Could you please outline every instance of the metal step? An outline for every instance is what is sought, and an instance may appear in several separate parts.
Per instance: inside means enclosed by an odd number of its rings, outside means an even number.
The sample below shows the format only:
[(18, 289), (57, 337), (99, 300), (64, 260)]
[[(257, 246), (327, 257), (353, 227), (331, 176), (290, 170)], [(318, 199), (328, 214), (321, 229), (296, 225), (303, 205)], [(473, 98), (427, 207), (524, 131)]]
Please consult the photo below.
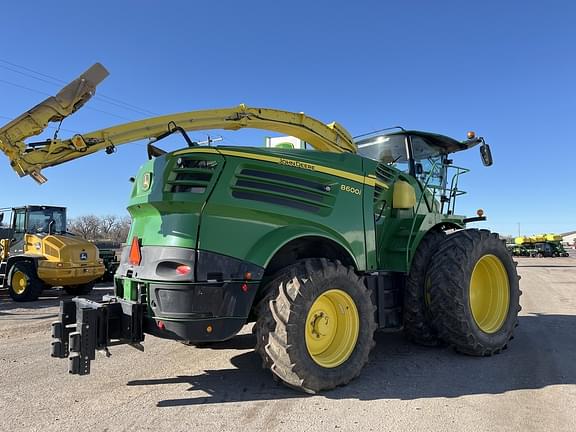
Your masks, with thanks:
[(0, 288), (4, 288), (5, 287), (6, 269), (7, 262), (5, 261), (1, 262), (0, 263)]

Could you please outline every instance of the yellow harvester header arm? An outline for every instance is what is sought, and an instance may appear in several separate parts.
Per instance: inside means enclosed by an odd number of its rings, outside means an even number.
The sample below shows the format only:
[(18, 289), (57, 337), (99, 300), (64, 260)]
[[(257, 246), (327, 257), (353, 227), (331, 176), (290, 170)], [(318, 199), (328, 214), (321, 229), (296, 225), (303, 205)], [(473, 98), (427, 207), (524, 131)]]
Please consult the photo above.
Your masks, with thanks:
[(252, 128), (268, 130), (297, 137), (307, 142), (319, 151), (336, 152), (357, 152), (349, 132), (336, 122), (327, 125), (302, 113), (296, 113), (266, 108), (251, 108), (241, 104), (237, 107), (188, 112), (166, 115), (128, 123), (84, 134), (75, 135), (69, 139), (50, 139), (44, 142), (27, 145), (24, 140), (40, 133), (47, 127), (48, 123), (60, 121), (80, 108), (94, 95), (96, 86), (109, 75), (104, 67), (97, 63), (65, 87), (55, 96), (47, 99), (9, 123), (0, 129), (0, 148), (8, 157), (14, 170), (21, 176), (30, 175), (41, 184), (48, 180), (42, 175), (41, 170), (103, 150), (111, 153), (116, 146), (148, 138), (156, 138), (176, 127), (188, 131), (216, 129), (235, 130), (243, 128)]

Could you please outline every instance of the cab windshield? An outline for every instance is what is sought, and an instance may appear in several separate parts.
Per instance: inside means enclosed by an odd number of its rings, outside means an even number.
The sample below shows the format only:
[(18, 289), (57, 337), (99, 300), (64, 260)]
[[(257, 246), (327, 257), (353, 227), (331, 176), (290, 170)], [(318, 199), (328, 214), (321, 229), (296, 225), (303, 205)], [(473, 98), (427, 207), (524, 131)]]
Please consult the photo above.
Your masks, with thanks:
[(426, 140), (421, 137), (402, 133), (393, 133), (395, 134), (373, 136), (357, 141), (358, 154), (369, 159), (392, 166), (423, 181), (429, 174), (436, 175), (436, 169), (440, 169), (439, 163), (444, 152), (442, 148), (429, 144)]
[(406, 141), (404, 135), (380, 135), (357, 141), (357, 146), (359, 155), (373, 160), (382, 163), (393, 166), (398, 169), (407, 173), (409, 172), (409, 161)]
[(28, 233), (34, 234), (43, 233), (47, 234), (50, 233), (58, 233), (62, 234), (66, 232), (66, 215), (64, 209), (54, 208), (39, 208), (30, 210), (28, 216)]
[(469, 171), (465, 168), (454, 166), (448, 158), (449, 154), (468, 149), (478, 144), (482, 144), (480, 149), (483, 163), (487, 166), (492, 165), (492, 159), (489, 147), (482, 138), (477, 138), (473, 132), (469, 133), (467, 141), (458, 141), (447, 136), (427, 132), (397, 128), (401, 130), (382, 134), (383, 130), (361, 136), (355, 141), (359, 155), (397, 169), (417, 179), (429, 209), (438, 208), (440, 213), (454, 214), (456, 197), (466, 193), (458, 188), (458, 181), (460, 176)]

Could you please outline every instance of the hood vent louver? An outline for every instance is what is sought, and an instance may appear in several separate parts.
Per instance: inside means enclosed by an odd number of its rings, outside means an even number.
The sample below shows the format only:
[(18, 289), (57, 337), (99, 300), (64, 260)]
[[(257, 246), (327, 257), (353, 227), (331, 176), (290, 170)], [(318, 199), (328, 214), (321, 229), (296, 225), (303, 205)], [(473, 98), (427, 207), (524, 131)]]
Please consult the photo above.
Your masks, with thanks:
[(166, 192), (179, 193), (185, 192), (190, 193), (203, 194), (207, 189), (218, 165), (217, 161), (213, 160), (197, 159), (192, 157), (186, 158), (181, 157), (175, 163), (166, 183)]
[[(396, 177), (395, 171), (388, 167), (387, 165), (380, 163), (376, 169), (376, 176), (380, 181), (391, 187)], [(382, 202), (383, 198), (382, 196), (385, 189), (376, 184), (374, 191), (374, 207), (376, 212), (379, 213), (384, 203)]]
[(283, 173), (245, 168), (237, 175), (235, 183), (232, 187), (232, 194), (235, 198), (269, 203), (313, 213), (318, 213), (331, 209), (334, 203), (334, 196), (331, 192), (331, 186), (322, 182), (289, 175)]
[(380, 180), (388, 185), (392, 184), (396, 176), (394, 170), (390, 168), (386, 165), (381, 163), (377, 166), (376, 171), (376, 177)]

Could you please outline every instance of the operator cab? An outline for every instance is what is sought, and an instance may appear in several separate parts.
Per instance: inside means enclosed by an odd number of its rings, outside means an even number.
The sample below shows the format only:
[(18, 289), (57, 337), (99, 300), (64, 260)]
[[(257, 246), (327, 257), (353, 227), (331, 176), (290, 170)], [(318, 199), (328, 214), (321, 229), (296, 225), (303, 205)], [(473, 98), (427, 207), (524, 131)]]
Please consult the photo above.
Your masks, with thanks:
[(66, 234), (66, 209), (62, 207), (42, 206), (27, 206), (13, 209), (14, 214), (13, 219), (13, 227), (17, 233), (38, 234)]
[(454, 209), (455, 197), (464, 193), (458, 190), (457, 182), (460, 175), (468, 171), (466, 168), (454, 167), (455, 171), (450, 181), (448, 171), (452, 164), (452, 160), (448, 158), (449, 154), (468, 149), (481, 143), (480, 151), (483, 164), (488, 167), (493, 163), (490, 149), (482, 137), (476, 137), (475, 132), (468, 132), (467, 140), (459, 141), (443, 135), (419, 131), (408, 131), (400, 128), (400, 130), (385, 133), (381, 131), (361, 136), (355, 142), (359, 155), (393, 167), (418, 179), (424, 188), (431, 190), (432, 200), (438, 197), (441, 203), (441, 213), (444, 209), (444, 204), (447, 204), (447, 214), (453, 213)]
[(422, 174), (424, 165), (446, 160), (448, 154), (468, 149), (482, 142), (481, 154), (483, 162), (487, 167), (493, 163), (488, 145), (484, 143), (483, 138), (477, 138), (473, 132), (469, 132), (467, 140), (461, 142), (443, 135), (419, 131), (407, 131), (402, 129), (401, 131), (382, 134), (371, 134), (356, 141), (359, 155), (366, 157), (381, 163), (392, 164), (397, 168), (416, 177)]
[[(0, 239), (7, 239), (10, 243), (10, 248), (15, 252), (19, 252), (23, 250), (24, 234), (32, 234), (42, 236), (52, 234), (66, 234), (66, 208), (62, 207), (44, 206), (26, 206), (16, 208), (0, 209)], [(10, 225), (5, 224), (6, 220), (11, 220)], [(11, 212), (11, 218), (4, 217)]]

